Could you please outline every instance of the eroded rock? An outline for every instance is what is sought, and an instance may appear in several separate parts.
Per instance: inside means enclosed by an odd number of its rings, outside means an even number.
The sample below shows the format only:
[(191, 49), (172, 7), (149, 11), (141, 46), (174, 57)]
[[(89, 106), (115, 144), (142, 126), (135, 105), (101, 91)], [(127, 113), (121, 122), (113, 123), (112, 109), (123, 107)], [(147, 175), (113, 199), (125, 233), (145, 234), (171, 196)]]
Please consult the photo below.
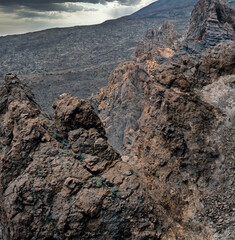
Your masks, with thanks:
[[(141, 109), (138, 115), (133, 115), (132, 121), (138, 124), (136, 128), (120, 128), (111, 135), (118, 133), (113, 141), (123, 143), (123, 160), (133, 166), (148, 194), (152, 196), (155, 206), (161, 206), (167, 216), (163, 221), (167, 230), (161, 234), (160, 239), (234, 239), (232, 203), (234, 201), (232, 185), (234, 184), (233, 170), (234, 166), (234, 137), (235, 133), (234, 124), (234, 100), (235, 48), (233, 27), (234, 23), (234, 10), (224, 1), (209, 0), (199, 2), (192, 13), (191, 24), (185, 38), (179, 39), (169, 45), (169, 49), (174, 49), (174, 54), (169, 58), (165, 57), (163, 62), (161, 56), (154, 54), (158, 47), (156, 39), (157, 30), (149, 29), (145, 37), (146, 44), (145, 48), (140, 48), (142, 43), (137, 47), (137, 58), (130, 64), (140, 71), (145, 71), (147, 77), (139, 79), (139, 83), (146, 79), (139, 92), (143, 93), (141, 100)], [(102, 98), (98, 99), (99, 106), (103, 106), (99, 114), (103, 120), (103, 116), (109, 116), (106, 127), (109, 130), (119, 120), (118, 112), (125, 105), (125, 110), (130, 115), (138, 109), (138, 105), (134, 108), (123, 104), (135, 91), (131, 92), (126, 96), (115, 95), (113, 82), (109, 81), (108, 89), (101, 93)], [(120, 78), (117, 86), (122, 86), (127, 79), (123, 80), (128, 72), (127, 67)], [(111, 108), (102, 104), (115, 96), (115, 101), (110, 101)], [(123, 142), (123, 135), (133, 136), (128, 142)], [(198, 36), (204, 31), (203, 38)], [(227, 29), (231, 27), (231, 31)]]
[[(141, 189), (139, 180), (136, 175), (125, 173), (132, 171), (130, 166), (122, 161), (119, 155), (107, 142), (102, 124), (89, 103), (65, 94), (59, 97), (54, 104), (55, 116), (54, 120), (43, 114), (34, 99), (32, 92), (14, 75), (6, 75), (6, 85), (0, 89), (1, 93), (1, 107), (0, 118), (1, 122), (0, 149), (1, 166), (0, 171), (1, 183), (0, 215), (2, 230), (1, 239), (103, 239), (144, 239), (140, 236), (146, 236), (150, 239), (154, 239), (161, 231), (158, 222), (157, 212), (151, 206), (151, 200)], [(139, 218), (145, 218), (145, 225), (139, 229)], [(121, 179), (115, 182), (114, 179)]]

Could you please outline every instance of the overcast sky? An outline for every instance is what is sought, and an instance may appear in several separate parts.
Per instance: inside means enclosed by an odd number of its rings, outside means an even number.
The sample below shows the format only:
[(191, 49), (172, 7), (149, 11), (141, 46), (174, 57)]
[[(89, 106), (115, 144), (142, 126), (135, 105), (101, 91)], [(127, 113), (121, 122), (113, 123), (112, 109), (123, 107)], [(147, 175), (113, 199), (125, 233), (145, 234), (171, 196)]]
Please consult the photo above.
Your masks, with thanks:
[(100, 23), (108, 19), (111, 19), (130, 14), (147, 5), (157, 0), (68, 0), (70, 1), (62, 0), (0, 0), (0, 36), (4, 35), (22, 33), (55, 27), (62, 27), (80, 25), (87, 25)]

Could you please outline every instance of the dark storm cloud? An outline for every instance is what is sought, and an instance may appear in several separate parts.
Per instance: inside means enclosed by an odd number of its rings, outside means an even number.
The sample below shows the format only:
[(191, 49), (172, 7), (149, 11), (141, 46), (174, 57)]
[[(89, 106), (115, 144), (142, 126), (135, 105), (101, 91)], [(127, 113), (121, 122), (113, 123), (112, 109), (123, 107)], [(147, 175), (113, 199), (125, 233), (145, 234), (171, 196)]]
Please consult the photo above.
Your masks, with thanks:
[[(9, 11), (9, 8), (15, 8), (13, 9), (20, 8), (27, 8), (32, 10), (41, 11), (60, 11), (71, 12), (82, 11), (86, 11), (87, 9), (76, 5), (71, 3), (84, 3), (101, 4), (105, 5), (108, 3), (113, 2), (117, 2), (122, 5), (130, 6), (138, 3), (142, 0), (67, 0), (69, 1), (63, 0), (0, 0), (0, 6), (3, 10), (4, 12)], [(65, 3), (70, 3), (70, 4), (65, 5)]]
[(60, 19), (61, 17), (61, 15), (56, 11), (63, 12), (70, 12), (70, 13), (74, 12), (83, 11), (83, 12), (88, 11), (97, 11), (97, 9), (90, 8), (86, 8), (81, 6), (61, 6), (57, 8), (56, 7), (57, 11), (53, 10), (55, 12), (51, 13), (48, 9), (48, 11), (26, 11), (22, 10), (15, 12), (15, 18), (20, 18), (18, 19), (25, 18), (33, 18), (50, 19)]

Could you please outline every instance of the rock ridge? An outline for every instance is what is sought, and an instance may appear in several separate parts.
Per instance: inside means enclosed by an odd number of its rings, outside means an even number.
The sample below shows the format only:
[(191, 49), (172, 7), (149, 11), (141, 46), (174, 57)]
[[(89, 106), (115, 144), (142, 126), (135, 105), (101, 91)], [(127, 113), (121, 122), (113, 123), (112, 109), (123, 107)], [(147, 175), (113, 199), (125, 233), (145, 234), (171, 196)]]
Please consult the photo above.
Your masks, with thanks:
[[(232, 205), (234, 192), (233, 184), (234, 154), (235, 150), (234, 139), (235, 130), (234, 125), (234, 102), (235, 62), (234, 9), (224, 1), (216, 0), (200, 0), (196, 5), (192, 13), (190, 26), (184, 37), (175, 37), (172, 45), (162, 45), (158, 39), (158, 30), (149, 28), (142, 42), (138, 45), (132, 62), (126, 62), (113, 72), (123, 72), (116, 78), (112, 74), (107, 89), (101, 91), (98, 100), (99, 116), (105, 121), (108, 137), (110, 132), (116, 138), (110, 142), (121, 152), (123, 160), (132, 165), (139, 174), (148, 194), (152, 196), (156, 206), (162, 206), (176, 225), (160, 239), (223, 239), (230, 240), (234, 238), (233, 223), (234, 213)], [(142, 86), (137, 90), (141, 95), (136, 94), (136, 88), (130, 88), (127, 95), (121, 95), (121, 89), (123, 85), (127, 86), (133, 82), (132, 77), (138, 76), (138, 72), (143, 72), (142, 78), (134, 77), (136, 81), (135, 86)], [(110, 128), (116, 123), (122, 123), (122, 108), (125, 108), (125, 121), (131, 119), (135, 127), (126, 125), (122, 128)], [(163, 47), (171, 49), (173, 53), (170, 57), (154, 54)], [(127, 100), (131, 102), (139, 102), (136, 106), (124, 104)], [(118, 80), (113, 84), (114, 78)], [(127, 142), (123, 136), (127, 137)]]

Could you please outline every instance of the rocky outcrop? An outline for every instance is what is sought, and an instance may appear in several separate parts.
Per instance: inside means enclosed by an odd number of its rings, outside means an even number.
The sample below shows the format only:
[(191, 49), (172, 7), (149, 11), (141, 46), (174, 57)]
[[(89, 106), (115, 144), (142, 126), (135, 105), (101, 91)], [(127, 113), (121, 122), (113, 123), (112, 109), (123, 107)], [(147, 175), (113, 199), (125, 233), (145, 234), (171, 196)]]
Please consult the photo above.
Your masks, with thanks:
[(106, 130), (109, 141), (121, 154), (124, 150), (124, 145), (126, 150), (131, 144), (136, 135), (137, 130), (139, 129), (137, 119), (139, 118), (143, 110), (144, 104), (143, 106), (144, 91), (146, 83), (151, 79), (145, 69), (141, 69), (139, 65), (134, 62), (127, 62), (117, 68), (111, 75), (109, 80), (109, 84), (107, 88), (101, 90), (98, 98), (95, 103), (98, 107), (98, 111), (103, 120), (106, 127)]
[(66, 94), (61, 95), (54, 104), (55, 114), (54, 120), (42, 113), (40, 108), (35, 101), (34, 96), (28, 87), (23, 84), (15, 75), (9, 74), (6, 78), (6, 85), (0, 88), (1, 95), (0, 100), (0, 120), (1, 124), (0, 133), (0, 220), (2, 228), (2, 239), (113, 239), (154, 239), (163, 232), (157, 214), (161, 215), (152, 204), (150, 197), (146, 195), (141, 186), (140, 181), (130, 165), (121, 161), (119, 154), (108, 144), (104, 129), (101, 122), (90, 105), (84, 101)]
[(132, 143), (136, 136), (136, 133), (139, 128), (137, 119), (140, 117), (144, 106), (144, 94), (146, 83), (153, 79), (152, 73), (154, 73), (156, 68), (160, 62), (164, 62), (174, 55), (175, 47), (174, 43), (178, 36), (177, 32), (175, 30), (173, 25), (168, 22), (164, 22), (158, 30), (154, 29), (148, 29), (143, 40), (140, 41), (133, 56), (133, 61), (122, 64), (111, 74), (107, 88), (101, 90), (98, 97), (95, 102), (98, 112), (105, 124), (108, 138), (110, 143), (121, 153), (124, 151), (129, 152), (128, 148)]
[(169, 22), (165, 22), (158, 28), (160, 29), (152, 28), (154, 29), (149, 28), (145, 35), (144, 39), (139, 42), (135, 52), (134, 56), (138, 63), (139, 62), (140, 62), (148, 60), (152, 60), (153, 61), (156, 57), (157, 61), (157, 62), (164, 61), (164, 59), (167, 59), (173, 56), (175, 51), (175, 42), (179, 36), (175, 29), (173, 25), (168, 21)]
[[(108, 88), (102, 89), (96, 101), (97, 110), (102, 118), (101, 122), (90, 103), (67, 94), (60, 95), (53, 105), (55, 113), (53, 119), (42, 112), (31, 91), (13, 74), (6, 75), (5, 86), (0, 88), (0, 222), (2, 228), (1, 237), (5, 239), (119, 239), (142, 240), (146, 239), (173, 240), (181, 239), (230, 240), (235, 238), (233, 221), (234, 217), (234, 162), (235, 148), (234, 144), (235, 128), (234, 90), (235, 82), (235, 42), (222, 37), (213, 37), (216, 46), (212, 46), (206, 36), (205, 44), (189, 37), (195, 23), (191, 24), (186, 39), (177, 39), (172, 26), (166, 22), (159, 30), (148, 30), (142, 50), (138, 52), (139, 56), (132, 61), (120, 65), (110, 77)], [(204, 16), (201, 11), (202, 0), (196, 5), (192, 17), (200, 13), (198, 32), (203, 31), (200, 19), (205, 19), (209, 23), (212, 15), (208, 14), (217, 6), (216, 11), (221, 13), (222, 19), (233, 19), (227, 16), (229, 6), (222, 1), (207, 0)], [(172, 56), (158, 54), (161, 48), (175, 50)], [(105, 127), (108, 134), (109, 141), (123, 154), (122, 158), (108, 142), (105, 133)], [(211, 30), (205, 29), (209, 36)]]
[(214, 46), (223, 41), (228, 41), (234, 40), (235, 36), (235, 9), (230, 6), (226, 1), (222, 0), (200, 0), (196, 5), (192, 13), (191, 18), (191, 22), (186, 36), (186, 40), (190, 42), (193, 41), (193, 42), (198, 41), (201, 45), (205, 45), (207, 47)]
[(36, 149), (40, 141), (45, 137), (47, 121), (44, 115), (41, 113), (40, 108), (35, 101), (34, 97), (30, 90), (17, 79), (13, 74), (6, 75), (6, 86), (1, 88), (1, 99), (0, 103), (1, 119), (0, 137), (1, 161), (1, 175), (0, 179), (1, 183), (1, 190), (4, 191), (10, 182), (16, 179), (19, 175), (23, 173), (32, 160), (30, 153)]
[[(231, 74), (227, 72), (220, 73), (222, 77), (217, 76), (209, 78), (196, 78), (202, 75), (201, 68), (210, 69), (210, 61), (204, 61), (192, 78), (184, 74), (182, 70), (192, 69), (189, 63), (181, 66), (175, 66), (173, 74), (175, 78), (171, 85), (158, 81), (149, 83), (145, 90), (145, 106), (139, 121), (139, 131), (133, 143), (129, 162), (133, 164), (144, 178), (150, 194), (156, 200), (156, 204), (162, 205), (181, 226), (185, 231), (188, 227), (192, 230), (195, 226), (199, 226), (201, 233), (207, 234), (201, 239), (230, 239), (234, 238), (232, 227), (233, 215), (232, 211), (233, 191), (231, 187), (234, 182), (234, 178), (232, 173), (234, 166), (234, 137), (235, 132), (234, 125), (234, 83), (235, 79), (234, 70)], [(234, 43), (226, 46), (220, 46), (220, 50), (215, 57), (215, 49), (212, 54), (208, 52), (207, 59), (218, 59), (221, 53), (229, 49), (234, 56)], [(182, 238), (186, 236), (194, 240), (189, 231), (183, 233)], [(173, 70), (173, 65), (161, 72), (167, 76), (169, 69)], [(232, 68), (234, 60), (226, 63)], [(195, 82), (191, 87), (190, 79)], [(175, 239), (169, 235), (167, 239)], [(196, 239), (200, 239), (199, 234)], [(199, 225), (203, 222), (204, 226)]]
[[(124, 151), (123, 159), (134, 167), (147, 191), (149, 196), (152, 196), (156, 206), (162, 206), (174, 224), (169, 224), (165, 239), (234, 239), (232, 223), (233, 215), (232, 211), (234, 178), (232, 173), (234, 166), (234, 137), (235, 132), (234, 123), (234, 88), (235, 76), (234, 65), (235, 43), (224, 45), (219, 45), (208, 51), (207, 55), (199, 61), (184, 57), (175, 62), (158, 67), (154, 80), (149, 76), (144, 84), (141, 115), (138, 119), (138, 131), (132, 131), (132, 138)], [(120, 110), (122, 105), (117, 108), (115, 104), (111, 109)], [(132, 109), (127, 107), (126, 112), (131, 113)], [(116, 111), (116, 119), (120, 120)], [(119, 102), (117, 98), (114, 103)], [(110, 115), (114, 116), (111, 110)]]
[[(185, 37), (180, 38), (173, 25), (169, 22), (164, 22), (159, 29), (148, 29), (144, 38), (139, 43), (133, 56), (133, 61), (125, 63), (114, 71), (114, 77), (121, 68), (122, 70), (117, 82), (113, 80), (111, 75), (107, 89), (101, 91), (96, 103), (99, 109), (99, 115), (105, 121), (108, 136), (110, 143), (122, 153), (124, 149), (129, 149), (129, 145), (136, 139), (128, 134), (127, 141), (123, 141), (123, 136), (130, 132), (133, 137), (139, 125), (138, 121), (140, 114), (143, 110), (143, 94), (145, 90), (146, 83), (151, 79), (160, 84), (166, 87), (174, 86), (179, 88), (183, 91), (188, 91), (196, 86), (198, 87), (210, 83), (212, 79), (228, 73), (233, 73), (233, 67), (232, 63), (234, 58), (233, 45), (228, 45), (228, 50), (221, 45), (231, 43), (235, 38), (233, 31), (229, 33), (229, 38), (225, 38), (222, 32), (226, 28), (227, 24), (221, 25), (221, 22), (217, 24), (221, 31), (217, 31), (213, 31), (206, 27), (212, 16), (212, 12), (222, 12), (223, 17), (232, 27), (235, 21), (232, 13), (235, 10), (227, 3), (223, 1), (199, 1), (194, 8), (191, 18), (191, 24), (187, 32)], [(134, 75), (139, 87), (137, 91), (132, 89), (128, 94), (128, 99), (117, 93), (124, 82), (132, 84), (132, 77)], [(207, 38), (203, 41), (199, 41), (197, 33), (205, 30)], [(140, 72), (145, 72), (145, 77), (139, 80), (136, 76), (136, 70), (138, 75), (138, 68)], [(132, 115), (131, 119), (124, 117), (120, 113), (122, 108), (125, 108), (125, 116)], [(136, 127), (126, 125), (130, 120)], [(209, 39), (214, 39), (214, 44), (209, 44)], [(127, 101), (131, 104), (121, 104)], [(125, 124), (119, 124), (124, 119)], [(132, 106), (135, 101), (137, 106)], [(202, 8), (205, 3), (206, 9)], [(134, 69), (133, 73), (130, 71), (130, 69)], [(118, 125), (118, 127), (113, 128), (111, 127)], [(213, 35), (215, 32), (219, 36)], [(218, 45), (214, 49), (213, 45)], [(131, 115), (135, 112), (138, 114)], [(220, 57), (217, 52), (220, 52)]]
[[(171, 219), (166, 232), (161, 235), (160, 239), (225, 239), (229, 240), (234, 238), (233, 223), (234, 214), (232, 205), (234, 200), (234, 179), (233, 175), (234, 163), (234, 150), (235, 121), (234, 117), (235, 47), (233, 31), (230, 31), (228, 35), (224, 35), (224, 30), (229, 26), (234, 26), (234, 14), (228, 14), (234, 11), (225, 1), (209, 1), (199, 1), (192, 14), (192, 22), (186, 37), (179, 39), (168, 47), (174, 50), (174, 55), (162, 61), (157, 54), (152, 58), (152, 49), (156, 53), (157, 43), (157, 30), (148, 30), (145, 39), (146, 45), (140, 44), (137, 49), (137, 58), (131, 64), (140, 72), (145, 72), (145, 78), (141, 78), (142, 83), (141, 110), (133, 121), (137, 123), (136, 131), (132, 131), (132, 137), (127, 145), (120, 137), (119, 141), (123, 144), (123, 159), (133, 166), (138, 173), (148, 195), (152, 196), (155, 206), (161, 206)], [(114, 102), (110, 101), (112, 108), (103, 107), (100, 113), (101, 118), (105, 115), (112, 116), (105, 127), (110, 128), (115, 121), (120, 122), (118, 110), (122, 108), (122, 102), (128, 99), (135, 99), (135, 90), (126, 96), (121, 98), (117, 95)], [(108, 95), (103, 90), (99, 107), (104, 103), (103, 99), (108, 100), (107, 96), (115, 96), (111, 80), (107, 89)], [(126, 68), (119, 80), (118, 86), (122, 86), (128, 68)], [(205, 30), (205, 39), (198, 39), (196, 35)], [(119, 135), (128, 133), (128, 128), (118, 129)], [(125, 105), (125, 111), (130, 115), (134, 109)], [(214, 10), (217, 14), (218, 21), (211, 20), (214, 16)], [(212, 30), (212, 23), (217, 25), (217, 31)], [(201, 21), (207, 26), (204, 30)], [(205, 3), (205, 10), (201, 7)], [(112, 113), (115, 108), (115, 115)], [(149, 64), (151, 59), (151, 69)]]

